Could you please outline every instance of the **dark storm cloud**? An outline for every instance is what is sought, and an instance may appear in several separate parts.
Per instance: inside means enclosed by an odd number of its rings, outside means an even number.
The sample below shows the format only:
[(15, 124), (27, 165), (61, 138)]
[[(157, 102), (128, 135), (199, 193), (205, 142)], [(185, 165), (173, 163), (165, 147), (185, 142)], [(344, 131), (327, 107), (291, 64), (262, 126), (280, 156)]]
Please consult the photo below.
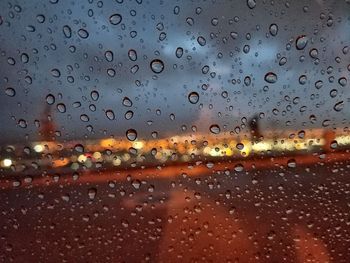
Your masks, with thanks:
[[(245, 1), (143, 1), (141, 5), (134, 1), (125, 1), (120, 4), (115, 1), (93, 2), (73, 2), (60, 1), (56, 4), (40, 1), (12, 1), (0, 3), (3, 22), (0, 27), (1, 53), (1, 87), (0, 104), (3, 140), (24, 139), (25, 133), (34, 140), (38, 131), (33, 120), (43, 118), (47, 94), (53, 94), (56, 99), (51, 112), (57, 127), (65, 139), (81, 138), (85, 133), (90, 138), (113, 135), (124, 135), (127, 128), (134, 128), (144, 137), (149, 137), (152, 131), (157, 131), (160, 136), (180, 133), (184, 124), (189, 131), (191, 125), (197, 124), (199, 131), (207, 132), (210, 124), (216, 123), (230, 131), (240, 124), (242, 116), (248, 118), (257, 113), (265, 113), (262, 122), (265, 126), (273, 125), (281, 129), (310, 127), (309, 115), (316, 115), (318, 122), (311, 127), (320, 127), (324, 119), (330, 119), (335, 126), (348, 125), (342, 121), (348, 118), (348, 87), (341, 87), (337, 80), (342, 77), (350, 78), (347, 68), (350, 53), (342, 52), (345, 46), (350, 45), (349, 22), (350, 6), (344, 1), (276, 1), (273, 5), (268, 1), (258, 1), (254, 9), (248, 8)], [(154, 58), (164, 61), (164, 70), (159, 74), (153, 73), (149, 64)], [(309, 39), (304, 50), (296, 50), (295, 39), (304, 34)], [(119, 14), (123, 17), (119, 25), (112, 25), (108, 19), (114, 14)], [(267, 83), (263, 78), (270, 71), (277, 75), (276, 83)], [(191, 104), (188, 100), (188, 94), (194, 91), (199, 94), (198, 104)], [(136, 50), (138, 59), (134, 62), (127, 57), (129, 49)], [(8, 87), (12, 87), (17, 91), (14, 97), (6, 96), (4, 90)], [(66, 24), (72, 29), (71, 38), (66, 38), (62, 30)], [(344, 107), (339, 113), (332, 108), (338, 101), (344, 101)], [(105, 115), (105, 110), (113, 110), (116, 117), (112, 122)], [(308, 54), (313, 47), (318, 50), (318, 62)], [(279, 29), (274, 37), (269, 31), (270, 24), (276, 24)], [(17, 126), (18, 119), (25, 119), (29, 125), (24, 129)], [(125, 107), (122, 103), (124, 97), (130, 98), (133, 103), (132, 107)], [(58, 103), (65, 103), (66, 113), (59, 113), (56, 108)], [(131, 109), (134, 113), (132, 120), (125, 120), (124, 113)], [(113, 61), (108, 62), (104, 55), (106, 51), (113, 51)], [(94, 89), (100, 94), (98, 101), (93, 101), (90, 95)], [(29, 63), (21, 62), (21, 53), (29, 54)], [(314, 83), (319, 80), (323, 80), (323, 88), (316, 89)], [(177, 47), (184, 49), (180, 59), (175, 54)], [(58, 78), (51, 74), (52, 69), (58, 69), (61, 74)], [(8, 65), (9, 56), (17, 60), (15, 65)], [(211, 70), (206, 74), (202, 74), (202, 69), (207, 64)], [(338, 90), (334, 99), (328, 95), (332, 89)], [(305, 83), (300, 85), (299, 78), (303, 75), (307, 76)], [(89, 121), (85, 122), (79, 117), (83, 114), (88, 115)], [(279, 66), (279, 59), (286, 57), (286, 64)], [(203, 37), (206, 43), (202, 46), (196, 38)], [(136, 64), (139, 70), (134, 74), (130, 71)], [(94, 133), (87, 131), (86, 125), (92, 125)], [(110, 69), (115, 70), (115, 76), (109, 76)], [(244, 83), (244, 78), (251, 80), (249, 86)], [(202, 84), (208, 84), (208, 89), (202, 90)], [(88, 36), (83, 35), (81, 29), (87, 30)], [(45, 21), (41, 23), (41, 15), (45, 15)], [(80, 102), (82, 106), (75, 108), (76, 102)], [(175, 114), (175, 120), (170, 119), (170, 114)], [(179, 6), (179, 14), (173, 11)], [(72, 76), (75, 82), (67, 81)]]

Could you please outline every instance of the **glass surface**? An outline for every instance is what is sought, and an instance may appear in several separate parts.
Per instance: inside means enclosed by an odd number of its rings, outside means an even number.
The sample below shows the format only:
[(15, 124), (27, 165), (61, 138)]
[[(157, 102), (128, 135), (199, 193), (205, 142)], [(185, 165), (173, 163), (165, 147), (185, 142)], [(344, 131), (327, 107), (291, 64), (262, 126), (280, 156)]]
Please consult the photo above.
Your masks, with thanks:
[(265, 0), (220, 1), (160, 0), (71, 1), (57, 0), (2, 0), (0, 7), (0, 262), (350, 262), (350, 105), (350, 0), (281, 1)]

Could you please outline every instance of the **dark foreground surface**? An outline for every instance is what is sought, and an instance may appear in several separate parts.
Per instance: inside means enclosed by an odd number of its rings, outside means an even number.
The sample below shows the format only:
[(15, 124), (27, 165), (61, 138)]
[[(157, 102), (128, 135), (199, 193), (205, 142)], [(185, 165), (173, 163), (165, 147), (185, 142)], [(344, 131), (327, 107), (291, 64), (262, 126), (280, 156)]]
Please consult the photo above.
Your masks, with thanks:
[(148, 170), (149, 175), (142, 176), (144, 172), (135, 170), (125, 175), (113, 171), (104, 173), (92, 172), (81, 173), (79, 179), (67, 181), (63, 176), (55, 182), (38, 184), (30, 183), (15, 187), (3, 187), (0, 193), (0, 261), (5, 262), (86, 262), (224, 262), (350, 262), (350, 161), (336, 161), (331, 163), (304, 165), (293, 167), (273, 165), (267, 169), (221, 169), (225, 164), (201, 168), (181, 166), (161, 170), (156, 168)]

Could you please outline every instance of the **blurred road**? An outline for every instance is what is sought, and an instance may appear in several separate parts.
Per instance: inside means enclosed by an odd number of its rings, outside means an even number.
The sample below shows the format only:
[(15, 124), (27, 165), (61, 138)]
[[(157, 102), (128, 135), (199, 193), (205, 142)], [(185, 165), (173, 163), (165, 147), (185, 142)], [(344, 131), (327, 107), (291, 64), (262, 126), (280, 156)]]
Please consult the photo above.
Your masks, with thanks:
[(83, 172), (78, 179), (73, 180), (71, 175), (60, 178), (54, 182), (47, 179), (35, 179), (32, 183), (14, 187), (2, 182), (0, 229), (0, 260), (4, 262), (77, 262), (204, 262), (347, 262), (350, 257), (350, 162), (344, 154), (328, 162), (328, 158), (314, 162), (299, 164), (297, 156), (294, 164), (288, 165), (269, 160), (271, 165), (265, 169), (259, 166), (259, 161), (244, 161), (242, 170), (233, 163), (220, 163), (195, 166), (180, 166), (120, 172)]

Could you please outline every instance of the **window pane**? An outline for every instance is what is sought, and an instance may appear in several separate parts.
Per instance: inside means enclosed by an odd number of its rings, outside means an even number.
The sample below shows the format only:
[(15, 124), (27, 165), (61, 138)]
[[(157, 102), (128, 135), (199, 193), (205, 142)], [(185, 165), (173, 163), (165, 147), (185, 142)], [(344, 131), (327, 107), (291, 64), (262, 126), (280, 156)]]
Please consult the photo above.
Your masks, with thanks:
[(0, 2), (0, 121), (1, 125), (0, 150), (0, 260), (6, 262), (280, 262), (347, 262), (350, 257), (350, 202), (349, 145), (350, 4), (349, 0), (277, 1), (254, 0), (234, 1), (209, 0), (205, 1), (121, 0), (109, 1), (9, 0)]

